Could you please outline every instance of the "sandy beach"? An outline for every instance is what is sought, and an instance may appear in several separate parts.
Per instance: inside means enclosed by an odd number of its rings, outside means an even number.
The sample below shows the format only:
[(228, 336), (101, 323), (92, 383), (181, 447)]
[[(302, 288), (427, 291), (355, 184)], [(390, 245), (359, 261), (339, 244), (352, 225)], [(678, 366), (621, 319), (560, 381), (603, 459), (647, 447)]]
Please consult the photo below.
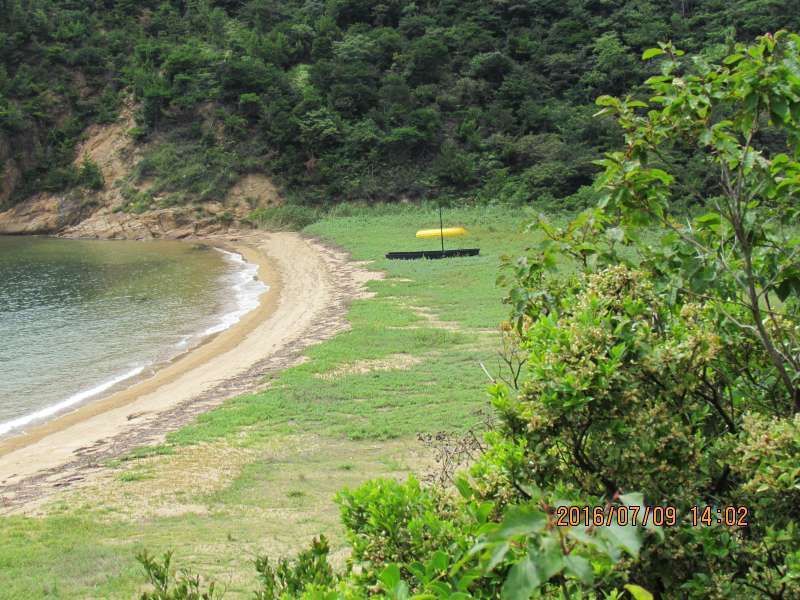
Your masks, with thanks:
[(47, 497), (52, 491), (88, 481), (106, 461), (141, 445), (160, 441), (167, 434), (229, 398), (262, 387), (265, 375), (295, 363), (305, 348), (346, 328), (346, 305), (354, 298), (363, 294), (363, 281), (376, 276), (352, 261), (342, 252), (295, 233), (259, 233), (211, 237), (203, 241), (241, 253), (247, 261), (260, 265), (258, 275), (269, 287), (258, 307), (243, 317), (240, 322), (162, 368), (152, 377), (102, 399), (87, 403), (74, 411), (0, 441), (0, 512), (12, 512)]

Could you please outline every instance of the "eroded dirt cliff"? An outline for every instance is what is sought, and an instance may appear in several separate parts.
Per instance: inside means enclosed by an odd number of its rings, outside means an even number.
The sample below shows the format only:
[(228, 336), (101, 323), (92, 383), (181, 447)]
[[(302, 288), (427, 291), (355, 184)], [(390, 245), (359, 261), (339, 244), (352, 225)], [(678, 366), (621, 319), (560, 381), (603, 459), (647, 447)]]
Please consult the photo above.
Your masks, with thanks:
[[(0, 214), (0, 234), (47, 234), (78, 238), (123, 239), (179, 238), (217, 233), (242, 225), (242, 220), (256, 207), (282, 203), (280, 194), (269, 178), (261, 174), (248, 174), (242, 177), (223, 198), (187, 206), (163, 208), (137, 213), (127, 209), (123, 189), (134, 185), (138, 191), (148, 190), (149, 182), (135, 182), (132, 175), (148, 146), (139, 144), (127, 133), (135, 126), (133, 105), (125, 105), (115, 123), (89, 126), (75, 152), (74, 164), (77, 168), (87, 159), (99, 166), (105, 184), (101, 190), (74, 189), (63, 193), (38, 193)], [(11, 157), (10, 149), (0, 141), (0, 165), (2, 172), (0, 179), (0, 204), (11, 195), (20, 178), (20, 168)]]

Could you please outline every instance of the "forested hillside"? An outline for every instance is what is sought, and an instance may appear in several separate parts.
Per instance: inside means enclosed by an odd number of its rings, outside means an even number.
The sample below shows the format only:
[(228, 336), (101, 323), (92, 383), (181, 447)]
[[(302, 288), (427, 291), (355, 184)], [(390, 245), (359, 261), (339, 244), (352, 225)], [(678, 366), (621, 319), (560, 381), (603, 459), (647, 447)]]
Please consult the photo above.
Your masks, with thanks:
[(582, 204), (595, 169), (591, 162), (620, 140), (614, 123), (592, 118), (599, 94), (624, 94), (645, 78), (648, 66), (638, 60), (643, 49), (667, 39), (686, 50), (722, 57), (735, 40), (752, 40), (756, 35), (784, 27), (797, 29), (800, 11), (795, 0), (469, 0), (368, 2), (364, 0), (135, 1), (0, 0), (0, 166), (3, 170), (0, 207), (15, 203), (37, 191), (99, 186), (93, 165), (74, 166), (76, 143), (89, 123), (111, 123), (126, 102), (136, 110), (136, 127), (127, 132), (147, 148), (125, 187), (130, 209), (140, 211), (165, 203), (183, 204), (220, 198), (243, 172), (266, 173), (282, 184), (290, 198), (312, 204), (346, 199), (383, 200), (437, 196), (469, 197), (525, 203), (557, 200), (563, 205)]

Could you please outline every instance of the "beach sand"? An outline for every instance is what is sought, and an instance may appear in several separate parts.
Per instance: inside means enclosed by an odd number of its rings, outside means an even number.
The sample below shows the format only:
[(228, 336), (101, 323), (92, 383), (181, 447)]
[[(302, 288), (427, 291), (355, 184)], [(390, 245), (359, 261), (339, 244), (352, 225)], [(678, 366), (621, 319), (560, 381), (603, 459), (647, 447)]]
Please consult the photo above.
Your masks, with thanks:
[(25, 433), (0, 440), (0, 513), (17, 512), (38, 503), (53, 491), (89, 481), (107, 461), (136, 447), (164, 440), (164, 436), (229, 398), (262, 387), (265, 375), (296, 363), (305, 348), (347, 328), (346, 309), (351, 299), (364, 295), (364, 282), (378, 275), (351, 261), (345, 253), (295, 233), (269, 233), (258, 232), (208, 238), (202, 241), (241, 253), (247, 261), (259, 264), (259, 276), (269, 287), (258, 307), (243, 317), (240, 322), (160, 369), (154, 376), (102, 399), (92, 401), (56, 419), (28, 429)]

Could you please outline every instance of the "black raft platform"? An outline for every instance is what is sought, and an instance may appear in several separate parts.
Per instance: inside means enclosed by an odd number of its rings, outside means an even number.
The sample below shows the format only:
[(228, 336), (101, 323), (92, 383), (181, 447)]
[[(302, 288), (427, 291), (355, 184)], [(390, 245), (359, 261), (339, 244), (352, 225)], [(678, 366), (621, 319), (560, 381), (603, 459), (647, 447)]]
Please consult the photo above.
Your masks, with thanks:
[(398, 252), (391, 252), (386, 254), (385, 257), (392, 260), (412, 260), (425, 258), (426, 259), (438, 259), (454, 257), (476, 256), (479, 255), (480, 249), (476, 248), (458, 249), (446, 250), (424, 251)]

